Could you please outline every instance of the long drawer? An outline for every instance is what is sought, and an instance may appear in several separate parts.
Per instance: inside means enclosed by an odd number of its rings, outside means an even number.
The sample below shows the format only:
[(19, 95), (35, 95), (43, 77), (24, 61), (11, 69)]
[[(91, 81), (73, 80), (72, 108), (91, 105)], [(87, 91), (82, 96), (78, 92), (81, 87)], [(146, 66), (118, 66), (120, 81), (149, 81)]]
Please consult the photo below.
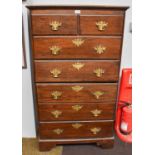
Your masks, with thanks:
[(112, 104), (108, 104), (98, 103), (97, 104), (93, 103), (78, 103), (64, 104), (60, 103), (44, 104), (39, 104), (39, 120), (42, 121), (66, 121), (87, 120), (110, 120), (108, 119), (112, 120), (114, 117), (114, 113), (115, 105), (113, 101)]
[(120, 58), (121, 46), (121, 37), (94, 37), (92, 36), (88, 37), (84, 36), (78, 37), (73, 37), (69, 36), (65, 37), (59, 36), (61, 37), (51, 37), (43, 36), (45, 37), (38, 36), (40, 37), (33, 37), (34, 57), (36, 59), (118, 59)]
[(69, 83), (55, 83), (53, 84), (36, 84), (37, 94), (37, 101), (40, 103), (79, 103), (83, 102), (94, 103), (98, 102), (99, 103), (106, 103), (116, 101), (117, 91), (117, 84), (95, 83), (82, 83)]
[(115, 60), (116, 61), (93, 60), (77, 61), (73, 60), (63, 61), (45, 61), (37, 60), (39, 61), (35, 61), (35, 81), (38, 82), (114, 82), (118, 81), (119, 73), (119, 61)]
[(77, 138), (92, 138), (103, 137), (101, 138), (108, 137), (112, 137), (113, 135), (113, 121), (104, 121), (88, 122), (84, 121), (86, 122), (70, 122), (64, 123), (66, 122), (50, 123), (40, 123), (39, 125), (39, 129), (40, 133), (39, 134), (41, 139), (55, 139), (72, 138), (70, 139)]

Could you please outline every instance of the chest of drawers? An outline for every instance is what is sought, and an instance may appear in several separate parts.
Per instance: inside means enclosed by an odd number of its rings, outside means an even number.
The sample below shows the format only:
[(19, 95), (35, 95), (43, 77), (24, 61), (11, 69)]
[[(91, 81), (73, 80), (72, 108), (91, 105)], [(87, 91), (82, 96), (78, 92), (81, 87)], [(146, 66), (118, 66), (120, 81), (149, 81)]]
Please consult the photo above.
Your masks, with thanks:
[(121, 55), (123, 36), (125, 13), (126, 7), (84, 6), (27, 6), (29, 10), (30, 40), (31, 44), (31, 67), (33, 86), (33, 92), (36, 117), (36, 128), (39, 144), (39, 149), (42, 151), (46, 151), (58, 144), (94, 143), (96, 143), (105, 148), (112, 147), (114, 142), (114, 135), (113, 126), (115, 118), (115, 109), (117, 97), (117, 92)]

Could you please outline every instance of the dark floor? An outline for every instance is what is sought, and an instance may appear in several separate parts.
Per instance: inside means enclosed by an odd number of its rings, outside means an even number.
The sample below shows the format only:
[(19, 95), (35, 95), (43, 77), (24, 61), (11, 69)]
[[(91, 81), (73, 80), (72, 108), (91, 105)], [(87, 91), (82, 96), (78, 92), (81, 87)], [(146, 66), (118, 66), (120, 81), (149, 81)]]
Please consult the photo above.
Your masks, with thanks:
[(63, 150), (63, 154), (61, 155), (132, 155), (132, 146), (131, 144), (127, 144), (122, 142), (116, 137), (114, 147), (113, 149), (102, 149), (102, 148), (95, 145), (65, 145)]

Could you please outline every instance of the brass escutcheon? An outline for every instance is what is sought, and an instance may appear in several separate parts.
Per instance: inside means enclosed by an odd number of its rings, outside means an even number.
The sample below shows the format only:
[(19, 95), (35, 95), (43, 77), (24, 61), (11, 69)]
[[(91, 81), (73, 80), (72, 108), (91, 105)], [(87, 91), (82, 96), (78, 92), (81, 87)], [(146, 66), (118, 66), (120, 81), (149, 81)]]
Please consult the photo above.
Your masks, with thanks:
[(71, 65), (76, 69), (79, 70), (83, 67), (84, 67), (84, 63), (80, 63), (78, 62)]
[(94, 72), (95, 73), (97, 77), (101, 77), (103, 73), (104, 75), (105, 71), (103, 69), (99, 68), (97, 69), (95, 69)]
[(78, 129), (83, 126), (83, 125), (79, 123), (74, 123), (76, 124), (72, 124), (72, 127), (76, 129)]
[(108, 23), (104, 21), (100, 21), (96, 22), (96, 25), (99, 31), (104, 31), (108, 25)]
[(105, 52), (106, 51), (106, 47), (105, 47), (101, 45), (96, 45), (98, 46), (94, 47), (94, 50), (96, 50), (96, 53), (101, 54)]
[(102, 110), (94, 109), (96, 110), (92, 110), (91, 113), (95, 116), (93, 117), (97, 117), (101, 114)]
[(53, 111), (51, 111), (51, 114), (56, 118), (57, 118), (63, 113), (61, 111), (57, 110)]
[(80, 86), (76, 85), (78, 86), (73, 86), (72, 89), (73, 90), (76, 92), (78, 92), (82, 90), (83, 88), (84, 87)]
[(91, 128), (90, 131), (95, 135), (101, 131), (101, 128), (95, 127), (93, 128)]
[(78, 47), (80, 47), (84, 42), (84, 40), (79, 38), (72, 40), (72, 43)]
[(95, 91), (94, 93), (93, 91), (93, 95), (94, 95), (96, 99), (99, 99), (101, 95), (102, 96), (104, 93), (105, 95), (105, 92), (99, 91)]
[(52, 93), (51, 91), (51, 96), (54, 97), (52, 98), (56, 100), (60, 98), (59, 97), (62, 95), (62, 92), (58, 91), (53, 91)]
[(61, 135), (59, 134), (63, 133), (63, 129), (57, 128), (58, 129), (54, 129), (53, 132), (58, 135)]
[(50, 71), (50, 72), (54, 78), (58, 78), (61, 73), (61, 70), (60, 70), (56, 68)]
[(53, 31), (57, 31), (59, 28), (60, 27), (62, 26), (62, 23), (57, 21), (52, 21), (49, 25)]
[(81, 105), (73, 105), (72, 108), (73, 110), (78, 111), (82, 109), (84, 107)]
[(52, 53), (52, 55), (58, 55), (60, 52), (61, 48), (58, 46), (53, 46), (49, 48)]

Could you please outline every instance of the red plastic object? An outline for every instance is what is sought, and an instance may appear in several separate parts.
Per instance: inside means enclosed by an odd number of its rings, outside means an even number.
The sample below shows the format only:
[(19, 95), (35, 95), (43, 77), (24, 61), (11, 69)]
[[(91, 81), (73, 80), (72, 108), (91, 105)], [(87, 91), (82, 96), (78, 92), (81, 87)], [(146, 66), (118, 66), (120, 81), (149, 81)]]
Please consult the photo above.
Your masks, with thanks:
[(128, 143), (132, 143), (132, 69), (123, 69), (122, 72), (122, 76), (120, 84), (118, 100), (117, 107), (116, 117), (115, 124), (115, 130), (118, 137), (123, 141)]

